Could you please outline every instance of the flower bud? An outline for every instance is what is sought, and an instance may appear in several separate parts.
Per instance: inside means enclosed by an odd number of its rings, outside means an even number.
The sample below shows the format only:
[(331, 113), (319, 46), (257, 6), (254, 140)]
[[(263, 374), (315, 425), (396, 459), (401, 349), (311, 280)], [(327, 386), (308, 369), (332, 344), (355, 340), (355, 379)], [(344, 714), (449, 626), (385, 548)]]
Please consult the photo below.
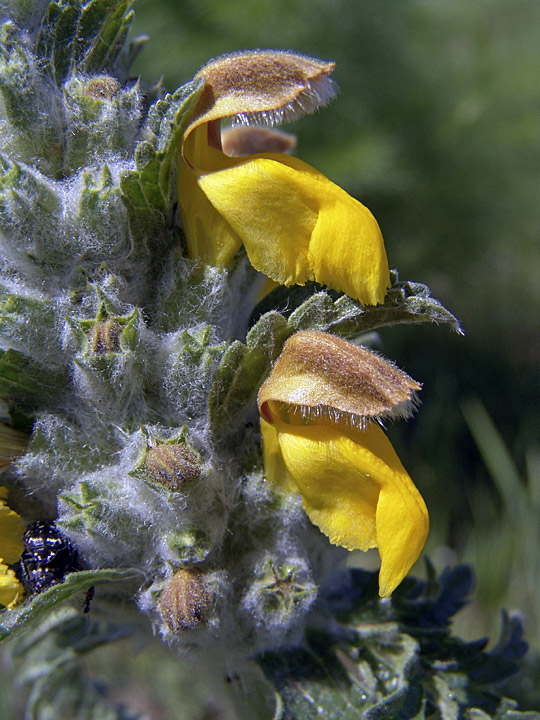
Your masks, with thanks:
[(185, 525), (170, 533), (166, 537), (167, 546), (174, 552), (179, 560), (185, 564), (194, 564), (202, 562), (207, 556), (212, 547), (212, 540), (209, 534), (203, 530), (192, 525)]
[(317, 589), (310, 576), (305, 561), (298, 559), (288, 559), (280, 563), (274, 558), (268, 555), (257, 569), (255, 579), (244, 601), (246, 605), (254, 615), (259, 617), (264, 624), (277, 616), (284, 617), (292, 615), (295, 611), (308, 606), (316, 597)]
[(188, 482), (199, 477), (201, 473), (201, 468), (194, 453), (184, 444), (163, 443), (149, 449), (145, 458), (144, 469), (152, 482), (165, 487), (171, 491), (178, 492)]
[(86, 85), (84, 92), (87, 96), (95, 98), (104, 101), (112, 101), (117, 96), (120, 86), (118, 82), (115, 78), (108, 76), (99, 76), (91, 79)]
[(416, 391), (422, 388), (419, 384), (387, 360), (367, 349), (326, 333), (311, 331), (304, 331), (296, 334), (287, 341), (269, 377), (259, 390), (258, 401), (261, 415), (268, 422), (272, 423), (272, 417), (275, 413), (292, 424), (316, 423), (333, 425), (338, 421), (361, 427), (365, 419), (395, 416), (407, 417), (416, 403)]
[(91, 319), (83, 318), (71, 318), (69, 322), (78, 348), (77, 360), (95, 367), (107, 367), (107, 362), (103, 365), (104, 356), (111, 354), (126, 354), (135, 348), (139, 339), (142, 322), (140, 315), (136, 309), (126, 315), (117, 314), (114, 307), (106, 301), (101, 301), (95, 317)]
[(122, 333), (122, 328), (119, 323), (114, 320), (104, 320), (96, 324), (92, 329), (90, 335), (90, 352), (94, 355), (100, 355), (108, 353), (116, 353), (120, 352), (120, 337)]
[(210, 609), (212, 601), (212, 593), (206, 586), (201, 572), (191, 569), (184, 569), (179, 571), (169, 579), (159, 599), (159, 609), (162, 619), (170, 630), (176, 633), (197, 628), (205, 625)]

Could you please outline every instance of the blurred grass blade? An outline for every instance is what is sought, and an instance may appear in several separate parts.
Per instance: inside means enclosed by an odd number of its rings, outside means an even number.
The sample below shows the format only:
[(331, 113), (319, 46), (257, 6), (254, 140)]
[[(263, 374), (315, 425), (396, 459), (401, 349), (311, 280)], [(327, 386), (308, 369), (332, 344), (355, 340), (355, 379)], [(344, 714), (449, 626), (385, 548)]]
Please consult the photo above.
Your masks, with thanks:
[(540, 511), (540, 447), (534, 446), (529, 448), (526, 454), (526, 462), (529, 496), (531, 504), (535, 511)]
[(527, 504), (525, 489), (511, 456), (495, 425), (479, 399), (470, 398), (462, 402), (462, 411), (468, 426), (493, 481), (509, 513), (515, 520), (519, 518), (524, 519)]

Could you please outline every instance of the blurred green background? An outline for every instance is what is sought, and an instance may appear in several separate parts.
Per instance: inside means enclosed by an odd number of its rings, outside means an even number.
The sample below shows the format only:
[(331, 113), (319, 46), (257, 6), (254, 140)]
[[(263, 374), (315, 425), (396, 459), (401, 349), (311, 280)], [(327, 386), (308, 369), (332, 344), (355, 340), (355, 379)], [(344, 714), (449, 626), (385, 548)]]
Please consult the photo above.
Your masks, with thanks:
[(132, 69), (148, 87), (162, 77), (168, 91), (187, 81), (211, 57), (233, 50), (268, 47), (289, 49), (335, 61), (340, 94), (330, 107), (287, 128), (299, 135), (297, 153), (371, 208), (383, 231), (391, 266), (399, 269), (402, 278), (427, 283), (435, 296), (460, 318), (466, 334), (462, 338), (436, 326), (388, 328), (381, 333), (381, 350), (424, 385), (421, 408), (414, 420), (390, 427), (391, 440), (429, 505), (432, 528), (427, 550), (438, 567), (460, 560), (473, 562), (478, 580), (475, 603), (462, 615), (458, 631), (470, 637), (498, 636), (501, 607), (522, 609), (527, 619), (531, 673), (516, 691), (526, 705), (540, 708), (538, 661), (540, 650), (540, 381), (540, 243), (540, 2), (532, 0), (137, 0), (134, 34), (149, 34), (149, 41)]
[(523, 609), (527, 617), (530, 643), (540, 649), (539, 572), (540, 483), (539, 404), (540, 217), (540, 4), (535, 0), (177, 0), (137, 0), (135, 30), (151, 37), (133, 69), (148, 85), (161, 77), (169, 90), (187, 81), (208, 58), (233, 50), (265, 47), (290, 49), (335, 61), (340, 94), (330, 107), (295, 124), (299, 139), (297, 154), (337, 182), (372, 209), (383, 230), (390, 262), (403, 278), (422, 282), (462, 320), (465, 338), (436, 327), (391, 327), (382, 332), (382, 350), (424, 385), (421, 409), (414, 420), (389, 430), (403, 460), (427, 500), (433, 522), (428, 548), (438, 564), (458, 559), (474, 562), (478, 580), (477, 603), (463, 623), (468, 635), (498, 632), (500, 606)]

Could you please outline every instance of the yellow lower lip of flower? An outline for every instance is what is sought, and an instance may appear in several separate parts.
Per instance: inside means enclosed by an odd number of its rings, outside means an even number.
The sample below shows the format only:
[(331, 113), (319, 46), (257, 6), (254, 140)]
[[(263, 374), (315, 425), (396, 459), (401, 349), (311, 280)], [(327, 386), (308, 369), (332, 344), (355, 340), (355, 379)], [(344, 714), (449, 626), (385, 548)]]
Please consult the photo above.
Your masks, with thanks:
[(371, 423), (364, 430), (317, 426), (291, 426), (274, 417), (273, 425), (261, 419), (267, 479), (277, 482), (285, 490), (295, 490), (302, 495), (304, 508), (310, 520), (326, 534), (331, 542), (349, 549), (365, 550), (377, 546), (381, 559), (379, 590), (381, 596), (389, 596), (406, 575), (420, 554), (428, 534), (429, 522), (427, 509), (423, 500), (380, 427)]
[(0, 487), (0, 557), (6, 564), (12, 564), (18, 561), (24, 549), (24, 545), (22, 539), (24, 528), (23, 522), (18, 514), (9, 508), (6, 502), (8, 492), (6, 487)]
[(24, 549), (22, 538), (24, 530), (24, 525), (19, 515), (8, 507), (6, 502), (8, 494), (7, 488), (0, 486), (0, 605), (10, 608), (20, 601), (24, 593), (23, 587), (12, 570), (7, 566), (18, 561)]
[(231, 159), (208, 144), (208, 127), (202, 126), (195, 129), (184, 143), (185, 162), (179, 161), (178, 178), (179, 200), (190, 257), (213, 265), (228, 265), (243, 243), (252, 266), (281, 285), (303, 284), (314, 281), (343, 292), (366, 305), (382, 304), (390, 283), (388, 264), (382, 236), (378, 224), (370, 211), (315, 169), (298, 159), (277, 152)]
[(23, 586), (22, 585), (17, 578), (13, 570), (0, 561), (0, 604), (10, 609), (22, 599), (24, 592)]

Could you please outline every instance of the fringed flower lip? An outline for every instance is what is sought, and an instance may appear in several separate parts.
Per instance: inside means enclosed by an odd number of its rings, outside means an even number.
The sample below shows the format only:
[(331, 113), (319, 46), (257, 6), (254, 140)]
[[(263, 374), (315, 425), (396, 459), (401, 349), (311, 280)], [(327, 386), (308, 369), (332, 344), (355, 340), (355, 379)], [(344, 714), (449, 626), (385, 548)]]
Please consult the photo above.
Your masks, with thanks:
[(266, 478), (285, 491), (301, 493), (307, 517), (334, 543), (351, 550), (377, 547), (381, 558), (379, 585), (381, 596), (389, 596), (406, 575), (422, 550), (428, 534), (429, 518), (425, 504), (377, 421), (384, 417), (407, 416), (414, 406), (420, 385), (390, 363), (368, 350), (325, 333), (306, 331), (292, 336), (286, 343), (270, 375), (261, 388), (258, 395)]
[(270, 127), (297, 119), (305, 114), (310, 114), (331, 102), (337, 94), (337, 85), (330, 76), (335, 67), (335, 63), (327, 62), (306, 56), (281, 50), (253, 50), (233, 53), (216, 58), (201, 68), (193, 79), (204, 81), (203, 89), (185, 132), (185, 138), (198, 126), (227, 118), (240, 125)]
[[(387, 258), (379, 226), (369, 210), (311, 166), (287, 154), (291, 144), (268, 133), (268, 127), (313, 111), (333, 100), (337, 87), (330, 76), (335, 64), (284, 51), (260, 50), (241, 52), (215, 59), (203, 67), (194, 78), (204, 84), (182, 137), (178, 167), (178, 197), (189, 257), (217, 266), (228, 266), (243, 244), (253, 267), (275, 282), (286, 285), (315, 281), (347, 294), (366, 305), (382, 304), (390, 283)], [(223, 153), (220, 122), (225, 119), (251, 127), (250, 142), (256, 153), (232, 157)]]

